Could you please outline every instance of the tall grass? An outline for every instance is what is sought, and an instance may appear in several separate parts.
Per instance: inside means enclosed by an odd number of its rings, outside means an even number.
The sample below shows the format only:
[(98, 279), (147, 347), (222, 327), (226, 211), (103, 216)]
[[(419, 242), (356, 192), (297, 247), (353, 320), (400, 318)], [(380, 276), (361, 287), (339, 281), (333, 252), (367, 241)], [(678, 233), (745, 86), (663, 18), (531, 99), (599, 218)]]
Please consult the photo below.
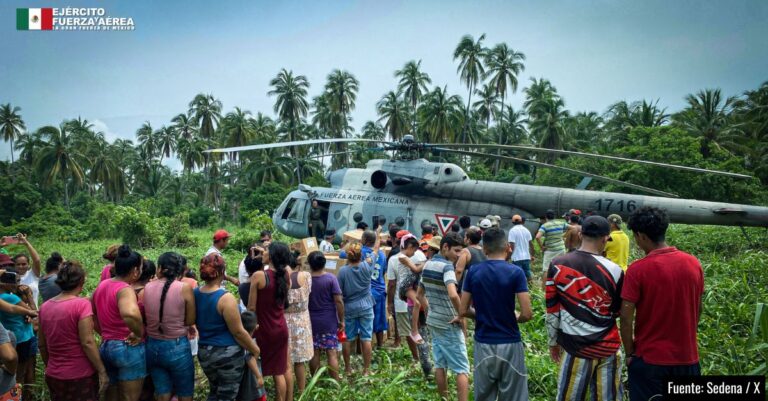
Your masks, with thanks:
[[(768, 311), (757, 305), (768, 301), (768, 233), (761, 229), (748, 229), (751, 244), (744, 237), (739, 229), (726, 227), (672, 226), (668, 235), (669, 244), (695, 255), (701, 260), (705, 276), (704, 304), (698, 339), (703, 374), (766, 374), (766, 359), (768, 355)], [(406, 346), (398, 350), (376, 351), (374, 355), (373, 375), (365, 378), (355, 376), (338, 383), (324, 374), (319, 374), (311, 379), (304, 394), (297, 396), (298, 401), (395, 400), (438, 400), (435, 383), (425, 381), (420, 369), (413, 364)], [(549, 358), (544, 320), (544, 298), (537, 285), (531, 291), (535, 316), (533, 320), (521, 325), (529, 377), (529, 389), (531, 401), (553, 400), (556, 394), (556, 366)], [(100, 256), (112, 241), (105, 240), (71, 243), (44, 241), (37, 242), (31, 238), (44, 258), (52, 251), (60, 251), (65, 258), (81, 260), (89, 272), (85, 292), (89, 294), (96, 286), (103, 261)], [(189, 257), (192, 268), (209, 246), (211, 231), (196, 230), (194, 234), (197, 244), (192, 247), (174, 250)], [(228, 262), (228, 274), (236, 274), (237, 263), (244, 255), (238, 250), (228, 250), (223, 253)], [(155, 258), (169, 249), (139, 250), (148, 257)], [(204, 379), (196, 392), (195, 400), (204, 400), (206, 395)], [(451, 377), (449, 387), (455, 399), (455, 379)], [(361, 370), (359, 357), (352, 357), (357, 371)], [(468, 347), (472, 363), (473, 340), (469, 338)], [(38, 373), (38, 386), (43, 389), (42, 375)], [(632, 249), (633, 259), (640, 256), (638, 250)]]

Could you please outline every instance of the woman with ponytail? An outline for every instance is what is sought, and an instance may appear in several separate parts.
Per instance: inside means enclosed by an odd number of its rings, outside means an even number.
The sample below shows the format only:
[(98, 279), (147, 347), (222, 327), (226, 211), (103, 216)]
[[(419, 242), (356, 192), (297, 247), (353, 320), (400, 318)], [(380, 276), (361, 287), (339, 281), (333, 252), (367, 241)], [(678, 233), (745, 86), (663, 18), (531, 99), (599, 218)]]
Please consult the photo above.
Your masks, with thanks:
[(92, 295), (93, 310), (97, 323), (96, 330), (102, 335), (102, 343), (100, 347), (100, 353), (110, 380), (110, 384), (107, 393), (107, 400), (135, 401), (139, 399), (146, 373), (145, 346), (143, 342), (144, 328), (136, 294), (131, 285), (139, 279), (142, 271), (143, 260), (140, 254), (131, 250), (127, 244), (119, 247), (114, 264), (115, 277), (102, 281)]
[[(232, 401), (236, 399), (245, 367), (244, 349), (258, 359), (260, 350), (243, 326), (237, 301), (233, 295), (222, 288), (222, 281), (226, 279), (224, 259), (218, 253), (211, 253), (203, 258), (200, 263), (200, 275), (205, 284), (194, 290), (197, 329), (199, 334), (198, 360), (209, 382), (209, 393), (207, 400)], [(264, 386), (261, 378), (257, 377), (258, 384)]]
[(183, 275), (184, 261), (180, 255), (172, 252), (166, 252), (157, 259), (157, 280), (146, 283), (143, 295), (147, 326), (147, 367), (154, 383), (155, 400), (160, 401), (168, 401), (174, 393), (180, 401), (191, 401), (194, 394), (194, 368), (187, 328), (195, 323), (195, 306), (193, 288), (178, 279)]
[(107, 389), (109, 379), (94, 338), (94, 328), (93, 309), (89, 300), (80, 297), (85, 281), (85, 272), (79, 262), (71, 260), (64, 263), (57, 273), (56, 284), (61, 288), (61, 293), (42, 304), (39, 313), (40, 328), (39, 333), (39, 345), (42, 358), (45, 365), (45, 380), (50, 390), (50, 400), (55, 401), (63, 400), (76, 401), (98, 401), (101, 393)]
[(263, 265), (269, 265), (270, 269), (255, 272), (252, 277), (247, 306), (248, 310), (256, 312), (259, 324), (255, 333), (255, 338), (258, 344), (263, 348), (262, 359), (262, 372), (264, 376), (273, 376), (275, 384), (277, 401), (283, 401), (287, 400), (289, 389), (293, 389), (293, 383), (291, 375), (287, 374), (289, 361), (289, 333), (284, 312), (289, 303), (289, 294), (290, 279), (288, 271), (291, 255), (289, 248), (286, 244), (277, 242), (271, 244), (266, 252), (262, 256)]

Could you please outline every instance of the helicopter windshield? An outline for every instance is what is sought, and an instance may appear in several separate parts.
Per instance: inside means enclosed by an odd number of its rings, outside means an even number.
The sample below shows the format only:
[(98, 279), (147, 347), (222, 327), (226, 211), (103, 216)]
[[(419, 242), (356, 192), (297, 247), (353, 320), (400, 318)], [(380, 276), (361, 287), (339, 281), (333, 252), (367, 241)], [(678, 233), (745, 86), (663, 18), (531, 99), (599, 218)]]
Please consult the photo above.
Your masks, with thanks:
[(286, 209), (287, 216), (287, 220), (300, 223), (304, 221), (304, 213), (306, 209), (307, 203), (307, 199), (292, 199), (287, 208)]

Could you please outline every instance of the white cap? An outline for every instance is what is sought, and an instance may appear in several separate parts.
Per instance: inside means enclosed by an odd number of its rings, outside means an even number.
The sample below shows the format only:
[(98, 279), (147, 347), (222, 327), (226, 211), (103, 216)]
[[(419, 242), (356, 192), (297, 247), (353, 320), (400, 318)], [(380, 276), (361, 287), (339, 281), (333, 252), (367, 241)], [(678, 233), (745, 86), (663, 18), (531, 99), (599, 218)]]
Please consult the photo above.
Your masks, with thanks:
[(480, 221), (479, 226), (482, 229), (487, 229), (492, 227), (492, 222), (488, 219), (484, 219)]

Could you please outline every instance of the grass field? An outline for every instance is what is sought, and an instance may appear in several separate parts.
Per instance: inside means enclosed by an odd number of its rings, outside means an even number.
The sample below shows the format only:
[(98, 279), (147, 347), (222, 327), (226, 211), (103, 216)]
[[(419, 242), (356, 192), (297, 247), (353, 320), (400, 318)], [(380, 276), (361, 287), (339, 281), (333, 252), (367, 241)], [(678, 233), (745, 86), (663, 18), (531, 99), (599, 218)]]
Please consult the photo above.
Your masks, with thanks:
[[(705, 274), (704, 310), (699, 328), (699, 346), (703, 374), (746, 374), (755, 370), (765, 375), (765, 364), (768, 353), (764, 332), (761, 339), (753, 338), (752, 331), (757, 303), (768, 301), (768, 273), (765, 268), (768, 257), (768, 238), (766, 230), (754, 229), (748, 230), (752, 244), (748, 243), (738, 228), (673, 226), (668, 236), (669, 243), (695, 255), (701, 260)], [(419, 368), (414, 368), (406, 348), (394, 351), (379, 351), (374, 354), (374, 376), (338, 383), (324, 378), (316, 381), (300, 399), (304, 400), (433, 400), (437, 399), (435, 384), (424, 382)], [(549, 359), (544, 322), (543, 293), (537, 287), (531, 290), (534, 308), (534, 320), (521, 325), (529, 377), (529, 389), (532, 400), (553, 400), (556, 392), (556, 365)], [(117, 241), (102, 240), (76, 243), (65, 243), (47, 239), (37, 239), (32, 236), (31, 240), (44, 259), (51, 251), (60, 251), (67, 259), (77, 259), (85, 265), (89, 273), (85, 291), (89, 294), (96, 285), (104, 261), (100, 256), (108, 245)], [(194, 234), (196, 246), (182, 249), (154, 249), (140, 250), (145, 256), (155, 259), (162, 252), (173, 250), (188, 256), (193, 267), (209, 246), (210, 231), (196, 230)], [(241, 250), (226, 250), (225, 255), (230, 275), (236, 273), (236, 263), (245, 255)], [(196, 399), (205, 399), (205, 387), (200, 387)], [(469, 339), (469, 350), (471, 359), (473, 341)], [(633, 250), (633, 257), (638, 257), (637, 250)]]

